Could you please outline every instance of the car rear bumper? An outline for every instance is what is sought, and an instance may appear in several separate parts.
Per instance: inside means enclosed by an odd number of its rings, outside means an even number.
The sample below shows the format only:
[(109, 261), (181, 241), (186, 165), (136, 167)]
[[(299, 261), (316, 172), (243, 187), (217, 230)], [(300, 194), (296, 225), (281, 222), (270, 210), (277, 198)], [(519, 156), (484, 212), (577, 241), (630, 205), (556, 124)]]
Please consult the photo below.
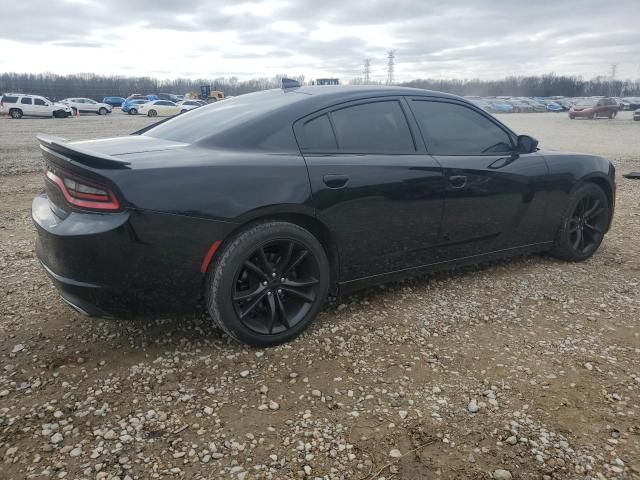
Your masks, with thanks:
[(55, 212), (47, 196), (39, 195), (32, 202), (32, 218), (37, 230), (36, 251), (37, 256), (64, 300), (78, 310), (91, 316), (106, 317), (132, 317), (151, 313), (188, 312), (195, 309), (202, 295), (206, 268), (202, 263), (213, 242), (224, 238), (235, 224), (191, 217), (136, 210), (129, 210), (113, 213)]

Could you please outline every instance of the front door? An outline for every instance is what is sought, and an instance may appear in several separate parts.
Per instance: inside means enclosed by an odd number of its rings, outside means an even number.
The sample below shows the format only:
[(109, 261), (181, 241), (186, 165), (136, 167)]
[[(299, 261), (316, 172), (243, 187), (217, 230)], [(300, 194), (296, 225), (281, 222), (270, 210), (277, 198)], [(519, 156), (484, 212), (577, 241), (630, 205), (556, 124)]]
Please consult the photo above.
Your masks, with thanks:
[(456, 259), (544, 241), (547, 229), (543, 228), (549, 198), (543, 187), (548, 170), (544, 157), (538, 153), (518, 154), (515, 150), (516, 139), (514, 135), (489, 116), (465, 104), (452, 101), (439, 101), (413, 97), (410, 104), (425, 140), (428, 150), (443, 168), (446, 188), (445, 209), (441, 229), (441, 242), (446, 249), (448, 258)]
[(341, 260), (340, 281), (348, 281), (433, 263), (443, 209), (444, 180), (441, 168), (413, 138), (417, 131), (406, 115), (406, 106), (401, 98), (385, 97), (341, 105), (296, 122), (296, 134), (308, 167), (313, 197), (312, 201), (320, 219), (329, 228), (337, 243)]

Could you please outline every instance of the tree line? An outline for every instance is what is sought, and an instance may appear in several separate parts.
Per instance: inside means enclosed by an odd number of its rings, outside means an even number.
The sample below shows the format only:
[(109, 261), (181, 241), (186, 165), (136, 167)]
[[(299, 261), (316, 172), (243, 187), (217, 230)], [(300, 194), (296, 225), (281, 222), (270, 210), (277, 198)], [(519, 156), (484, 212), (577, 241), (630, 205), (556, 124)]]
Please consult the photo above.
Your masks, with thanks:
[[(179, 78), (171, 80), (163, 80), (150, 77), (133, 77), (84, 74), (59, 75), (51, 73), (32, 74), (24, 73), (0, 73), (0, 93), (25, 93), (41, 95), (54, 100), (70, 97), (85, 97), (100, 100), (106, 96), (118, 96), (125, 97), (134, 93), (146, 94), (165, 93), (184, 94), (188, 92), (200, 92), (200, 85), (210, 85), (213, 90), (223, 91), (226, 96), (235, 96), (256, 91), (280, 87), (281, 79), (287, 75), (241, 80), (236, 77), (224, 77), (209, 79), (191, 79)], [(640, 79), (633, 81), (629, 80), (625, 81), (602, 77), (586, 80), (576, 76), (563, 76), (552, 74), (536, 76), (509, 77), (497, 80), (418, 79), (400, 83), (399, 85), (440, 91), (465, 96), (521, 96), (525, 97), (542, 96), (640, 96)], [(297, 80), (305, 84), (305, 76), (291, 76)], [(362, 79), (353, 79), (350, 84), (363, 84)]]

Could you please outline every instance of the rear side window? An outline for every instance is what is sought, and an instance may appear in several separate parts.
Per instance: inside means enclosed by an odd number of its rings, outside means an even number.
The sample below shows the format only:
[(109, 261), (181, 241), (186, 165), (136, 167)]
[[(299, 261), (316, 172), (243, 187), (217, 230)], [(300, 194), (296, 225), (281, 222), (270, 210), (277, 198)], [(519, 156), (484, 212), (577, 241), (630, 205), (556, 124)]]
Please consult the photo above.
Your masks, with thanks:
[(398, 101), (392, 100), (357, 105), (344, 108), (332, 112), (331, 117), (337, 138), (338, 148), (341, 151), (361, 153), (403, 153), (416, 152), (412, 136), (403, 111)]
[(337, 143), (328, 117), (326, 114), (304, 123), (301, 130), (302, 134), (300, 141), (302, 150), (313, 151), (323, 151), (325, 152), (337, 150)]
[(16, 103), (18, 98), (19, 97), (11, 96), (2, 96), (4, 97), (0, 97), (0, 100), (4, 103)]
[(34, 104), (37, 105), (41, 106), (45, 106), (47, 104), (44, 101), (44, 100), (36, 98), (35, 100), (34, 98)]
[(498, 154), (512, 151), (513, 147), (510, 137), (506, 131), (481, 114), (472, 109), (462, 105), (451, 103), (431, 101), (413, 100), (411, 105), (418, 123), (428, 147), (429, 153), (437, 155), (481, 155)]
[(26, 104), (31, 105), (32, 103), (32, 99), (28, 97), (23, 97), (20, 102), (22, 104)]

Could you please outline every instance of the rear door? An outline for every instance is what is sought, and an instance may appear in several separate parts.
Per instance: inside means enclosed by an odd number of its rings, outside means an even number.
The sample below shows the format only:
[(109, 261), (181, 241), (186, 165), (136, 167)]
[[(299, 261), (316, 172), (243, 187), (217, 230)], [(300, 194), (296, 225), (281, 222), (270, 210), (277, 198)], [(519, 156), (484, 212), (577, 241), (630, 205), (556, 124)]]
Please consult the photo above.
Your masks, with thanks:
[(414, 267), (433, 262), (443, 208), (443, 195), (444, 183), (442, 170), (435, 160), (428, 155), (415, 137), (417, 131), (413, 122), (407, 115), (407, 103), (399, 97), (383, 97), (341, 104), (307, 117), (295, 123), (296, 135), (308, 167), (313, 197), (313, 203), (321, 220), (328, 226), (338, 244), (341, 262), (340, 281), (346, 281)]
[(516, 137), (487, 114), (464, 103), (453, 100), (412, 97), (409, 102), (425, 141), (427, 149), (444, 169), (446, 196), (445, 207), (441, 229), (441, 242), (446, 246), (447, 258), (453, 259), (491, 252), (496, 250), (546, 241), (545, 209), (549, 207), (547, 194), (544, 187), (548, 170), (544, 157), (538, 153), (518, 154), (515, 150)]
[(33, 116), (37, 115), (33, 107), (33, 99), (30, 97), (22, 97), (18, 106), (22, 111), (24, 115)]

